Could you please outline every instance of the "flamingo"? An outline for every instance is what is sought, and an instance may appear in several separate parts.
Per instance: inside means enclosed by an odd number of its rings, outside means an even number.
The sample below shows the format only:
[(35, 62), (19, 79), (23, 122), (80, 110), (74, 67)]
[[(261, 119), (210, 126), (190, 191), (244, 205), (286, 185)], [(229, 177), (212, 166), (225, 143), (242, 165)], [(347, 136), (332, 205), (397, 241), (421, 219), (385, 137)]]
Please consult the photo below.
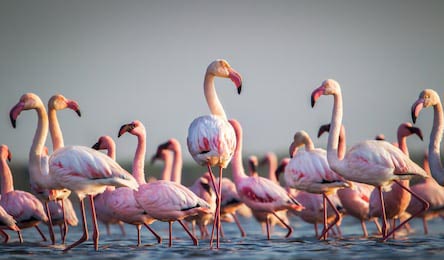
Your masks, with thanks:
[[(48, 171), (48, 158), (47, 153), (44, 153), (44, 147), (48, 133), (48, 129), (49, 125), (47, 112), (44, 105), (39, 96), (33, 93), (26, 93), (21, 96), (19, 101), (10, 111), (10, 120), (14, 129), (16, 126), (16, 121), (22, 110), (36, 110), (38, 119), (37, 127), (29, 153), (29, 160), (28, 167), (31, 192), (44, 202), (47, 216), (50, 216), (49, 201), (54, 200), (62, 200), (69, 197), (71, 191), (63, 188), (57, 189), (48, 189), (55, 182), (47, 175), (43, 173)], [(53, 226), (50, 222), (48, 226), (51, 240), (53, 245), (55, 242)]]
[[(60, 148), (55, 151), (49, 156), (47, 165), (43, 163), (42, 156), (43, 147), (47, 136), (48, 128), (48, 119), (45, 108), (39, 97), (33, 93), (27, 93), (22, 95), (18, 103), (11, 109), (10, 114), (11, 123), (15, 127), (17, 118), (23, 110), (36, 110), (38, 117), (38, 126), (31, 146), (29, 167), (30, 173), (30, 177), (35, 178), (32, 183), (35, 191), (45, 195), (46, 201), (67, 198), (66, 193), (74, 192), (79, 199), (83, 225), (83, 234), (81, 238), (69, 246), (64, 249), (65, 252), (88, 240), (88, 233), (84, 203), (84, 198), (88, 195), (91, 207), (91, 214), (93, 222), (93, 237), (94, 247), (97, 252), (98, 246), (99, 233), (93, 200), (93, 196), (104, 191), (107, 185), (119, 186), (127, 186), (137, 190), (138, 186), (136, 180), (116, 162), (104, 154), (86, 146), (68, 146)], [(48, 195), (45, 192), (50, 191)]]
[(159, 180), (146, 183), (144, 175), (144, 164), (146, 149), (146, 131), (144, 126), (141, 121), (137, 120), (130, 123), (122, 125), (119, 131), (118, 138), (127, 132), (138, 137), (138, 143), (133, 163), (133, 174), (139, 184), (139, 188), (135, 195), (136, 201), (141, 205), (148, 215), (160, 221), (169, 222), (169, 247), (172, 247), (172, 224), (175, 220), (179, 222), (193, 241), (194, 245), (198, 246), (198, 240), (188, 229), (185, 225), (182, 220), (190, 216), (199, 214), (199, 212), (210, 212), (208, 203), (201, 199), (186, 187), (178, 183), (166, 180)]
[[(289, 163), (285, 168), (284, 176), (286, 184), (290, 187), (312, 193), (322, 194), (323, 196), (324, 227), (319, 239), (323, 238), (325, 240), (327, 237), (327, 232), (341, 220), (341, 215), (333, 203), (328, 196), (335, 194), (338, 189), (349, 187), (349, 184), (342, 177), (331, 170), (328, 164), (325, 150), (319, 148), (315, 148), (311, 139), (305, 131), (302, 130), (295, 133), (293, 142), (291, 144), (289, 150), (291, 159)], [(332, 223), (328, 224), (327, 209), (327, 203), (329, 204), (336, 214), (336, 218)], [(305, 145), (305, 150), (298, 150), (299, 147)]]
[[(408, 221), (414, 217), (413, 215), (403, 221), (399, 226), (395, 226), (395, 220), (405, 214), (412, 196), (416, 198), (416, 194), (409, 188), (409, 180), (400, 180), (394, 183), (398, 185), (391, 184), (391, 190), (383, 192), (384, 204), (386, 211), (386, 215), (387, 219), (393, 219), (393, 229), (398, 230), (401, 226), (406, 224)], [(423, 139), (421, 130), (417, 127), (413, 127), (411, 123), (407, 122), (399, 125), (397, 132), (398, 143), (393, 144), (397, 147), (405, 154), (409, 156), (406, 140), (408, 136), (415, 134), (422, 140)], [(380, 217), (381, 209), (378, 193), (374, 189), (370, 197), (370, 202), (369, 217)], [(422, 198), (418, 197), (417, 199), (421, 201), (423, 212), (428, 205)], [(423, 213), (422, 211), (415, 213), (415, 215)], [(394, 236), (396, 234), (392, 232)]]
[[(94, 200), (97, 211), (101, 212), (102, 218), (106, 223), (116, 223), (122, 225), (122, 221), (129, 224), (137, 226), (137, 246), (141, 246), (141, 226), (144, 225), (157, 239), (158, 243), (161, 243), (162, 239), (149, 225), (153, 223), (155, 219), (147, 214), (141, 205), (139, 205), (135, 198), (133, 190), (126, 187), (115, 188), (114, 186), (108, 186), (104, 192), (95, 196)], [(115, 143), (110, 136), (101, 136), (98, 141), (92, 147), (97, 150), (106, 150), (109, 157), (115, 160)]]
[[(292, 234), (293, 230), (291, 226), (283, 221), (276, 213), (277, 211), (289, 209), (299, 211), (303, 209), (302, 205), (290, 196), (284, 188), (269, 179), (257, 175), (247, 176), (242, 165), (242, 141), (243, 135), (240, 123), (234, 119), (230, 119), (229, 122), (233, 127), (237, 139), (235, 152), (231, 163), (233, 179), (240, 197), (242, 201), (254, 211), (263, 211), (274, 216), (281, 221), (288, 231), (285, 237), (287, 238)], [(266, 239), (270, 239), (269, 235)]]
[[(48, 100), (48, 110), (49, 130), (53, 146), (53, 152), (59, 148), (64, 146), (64, 141), (61, 129), (58, 121), (57, 114), (57, 110), (63, 110), (68, 108), (74, 111), (80, 118), (81, 114), (78, 103), (74, 100), (68, 99), (64, 96), (60, 94), (55, 94)], [(49, 225), (59, 225), (61, 230), (62, 245), (63, 243), (64, 245), (69, 225), (73, 226), (77, 226), (78, 222), (77, 216), (70, 199), (68, 197), (55, 201), (48, 201), (48, 205), (50, 214), (48, 215), (49, 219)], [(48, 156), (48, 149), (45, 147), (43, 151), (43, 158)], [(50, 231), (51, 239), (54, 245), (55, 240), (53, 231)]]
[[(167, 142), (163, 143), (158, 146), (156, 154), (163, 150), (171, 151), (173, 155), (173, 161), (171, 166), (172, 170), (170, 175), (172, 181), (180, 184), (181, 180), (183, 165), (182, 151), (181, 146), (179, 142), (176, 138), (170, 138)], [(200, 177), (195, 180), (192, 185), (187, 187), (192, 191), (198, 196), (207, 202), (210, 206), (210, 210), (214, 212), (216, 205), (216, 197), (214, 191), (210, 186), (211, 178), (208, 172), (206, 172)], [(193, 234), (195, 234), (195, 225), (198, 224), (201, 234), (201, 238), (208, 237), (207, 226), (213, 219), (213, 213), (207, 213), (201, 212), (197, 215), (191, 216), (186, 218), (185, 220), (192, 223), (193, 230)], [(164, 166), (168, 167), (166, 161)]]
[[(311, 104), (313, 108), (320, 95), (333, 95), (334, 102), (331, 120), (331, 127), (328, 138), (327, 153), (327, 158), (330, 168), (347, 180), (366, 183), (375, 186), (379, 190), (383, 223), (382, 228), (383, 242), (392, 234), (387, 232), (387, 221), (382, 191), (394, 181), (409, 179), (415, 176), (426, 178), (427, 176), (426, 172), (399, 149), (390, 143), (385, 141), (369, 140), (362, 141), (352, 146), (346, 153), (343, 159), (338, 158), (338, 146), (339, 134), (342, 123), (342, 118), (343, 114), (342, 107), (342, 95), (340, 86), (338, 82), (332, 79), (327, 79), (317, 88), (311, 93)], [(390, 232), (395, 232), (395, 229)]]
[(410, 189), (419, 196), (428, 202), (430, 206), (428, 210), (422, 213), (418, 213), (422, 208), (423, 206), (420, 200), (412, 197), (410, 202), (406, 210), (410, 214), (417, 214), (417, 216), (422, 218), (424, 234), (428, 234), (428, 226), (427, 221), (431, 219), (439, 216), (442, 211), (444, 207), (444, 188), (438, 184), (436, 180), (431, 176), (430, 170), (428, 162), (428, 154), (426, 151), (423, 161), (423, 167), (426, 171), (430, 178), (416, 182), (416, 183), (411, 185)]
[(0, 157), (1, 163), (0, 167), (1, 195), (0, 204), (7, 213), (13, 217), (20, 229), (17, 231), (20, 243), (23, 243), (23, 240), (21, 230), (26, 228), (35, 227), (45, 242), (46, 238), (43, 234), (38, 226), (42, 222), (47, 222), (48, 218), (43, 207), (43, 205), (39, 199), (32, 194), (28, 192), (20, 190), (15, 190), (14, 187), (12, 174), (7, 162), (11, 160), (12, 154), (7, 145), (3, 144), (0, 147)]
[[(287, 227), (282, 223), (289, 223), (287, 212), (288, 210), (284, 210), (276, 211), (276, 215), (280, 218), (275, 217), (272, 213), (271, 215), (267, 212), (259, 210), (252, 210), (252, 214), (256, 221), (260, 223), (262, 228), (262, 232), (266, 233), (268, 238), (270, 237), (276, 224), (283, 228)], [(256, 155), (251, 155), (248, 159), (249, 176), (259, 176), (257, 169), (260, 163)], [(269, 179), (279, 185), (280, 185), (277, 179), (275, 172), (272, 170), (274, 166), (272, 162), (269, 168), (269, 172), (268, 179)], [(279, 218), (283, 220), (284, 221), (280, 221)], [(271, 170), (274, 173), (270, 173)], [(264, 163), (266, 162), (261, 162)]]
[(432, 89), (424, 89), (420, 94), (417, 100), (413, 104), (411, 110), (411, 115), (413, 123), (415, 123), (420, 112), (424, 108), (433, 107), (434, 112), (433, 117), (434, 118), (433, 123), (432, 129), (430, 135), (430, 139), (428, 149), (428, 159), (432, 176), (437, 181), (439, 185), (444, 186), (444, 169), (441, 162), (440, 153), (440, 145), (443, 137), (444, 129), (444, 118), (443, 109), (440, 98), (436, 91)]
[(8, 242), (10, 237), (4, 230), (5, 229), (13, 230), (14, 231), (18, 232), (21, 230), (20, 229), (17, 225), (15, 219), (9, 214), (6, 211), (1, 205), (0, 208), (0, 235), (1, 233), (4, 237), (4, 241), (2, 242), (6, 243)]
[[(336, 192), (347, 214), (356, 218), (360, 221), (364, 239), (365, 238), (368, 237), (368, 233), (365, 221), (373, 220), (378, 231), (381, 232), (381, 228), (377, 219), (378, 218), (370, 218), (369, 213), (369, 203), (371, 194), (374, 189), (374, 186), (363, 183), (349, 181), (351, 187), (340, 189)], [(340, 131), (338, 143), (338, 157), (343, 158), (346, 151), (346, 142), (345, 129), (342, 124)], [(318, 133), (318, 138), (325, 132), (330, 131), (330, 124), (325, 124), (320, 127)]]
[[(223, 59), (218, 59), (209, 64), (205, 73), (204, 86), (204, 94), (211, 114), (198, 117), (193, 120), (188, 128), (187, 143), (188, 150), (193, 158), (199, 165), (206, 166), (210, 173), (217, 199), (215, 217), (211, 234), (210, 247), (212, 247), (214, 230), (216, 229), (216, 247), (219, 248), (220, 244), (219, 239), (221, 207), (222, 173), (231, 160), (236, 144), (236, 140), (233, 128), (228, 122), (223, 106), (219, 100), (215, 89), (214, 82), (215, 77), (229, 78), (234, 82), (239, 94), (241, 93), (242, 81), (241, 75), (231, 67), (229, 63)], [(216, 187), (211, 166), (219, 166), (219, 178), (218, 189)]]

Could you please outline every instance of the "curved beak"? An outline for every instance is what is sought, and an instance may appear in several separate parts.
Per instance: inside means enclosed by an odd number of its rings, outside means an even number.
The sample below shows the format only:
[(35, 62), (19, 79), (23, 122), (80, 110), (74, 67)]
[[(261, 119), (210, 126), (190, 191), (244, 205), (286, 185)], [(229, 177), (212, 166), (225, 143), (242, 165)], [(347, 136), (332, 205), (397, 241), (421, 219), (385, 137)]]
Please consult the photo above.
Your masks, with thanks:
[(96, 142), (92, 147), (92, 149), (99, 150), (100, 148), (100, 141)]
[(421, 129), (417, 127), (415, 127), (411, 126), (413, 127), (408, 127), (408, 129), (412, 134), (416, 134), (423, 142), (423, 135)]
[(78, 116), (81, 117), (81, 112), (79, 106), (77, 102), (73, 100), (68, 100), (67, 103), (68, 108), (69, 108), (74, 111), (75, 111)]
[(321, 86), (317, 88), (312, 92), (311, 97), (311, 107), (315, 107), (314, 106), (316, 102), (323, 93), (324, 92), (324, 88), (325, 87)]
[(18, 102), (10, 111), (10, 120), (13, 127), (14, 128), (16, 128), (16, 120), (19, 115), (23, 109), (24, 107), (24, 103), (22, 102)]
[(422, 110), (423, 106), (423, 100), (424, 99), (420, 98), (412, 105), (411, 111), (411, 115), (413, 123), (416, 123), (416, 120), (418, 116), (420, 111)]
[(124, 133), (129, 132), (135, 128), (134, 124), (130, 123), (129, 124), (125, 124), (121, 126), (118, 133), (118, 137), (119, 137), (124, 134)]
[(323, 125), (319, 128), (317, 136), (318, 138), (325, 132), (329, 132), (330, 128), (330, 124), (325, 124)]
[(8, 149), (8, 154), (7, 158), (9, 162), (12, 160), (12, 154)]
[(240, 95), (242, 88), (242, 78), (240, 74), (238, 72), (231, 68), (229, 68), (229, 73), (228, 77), (230, 78), (237, 88), (238, 95), (239, 93)]

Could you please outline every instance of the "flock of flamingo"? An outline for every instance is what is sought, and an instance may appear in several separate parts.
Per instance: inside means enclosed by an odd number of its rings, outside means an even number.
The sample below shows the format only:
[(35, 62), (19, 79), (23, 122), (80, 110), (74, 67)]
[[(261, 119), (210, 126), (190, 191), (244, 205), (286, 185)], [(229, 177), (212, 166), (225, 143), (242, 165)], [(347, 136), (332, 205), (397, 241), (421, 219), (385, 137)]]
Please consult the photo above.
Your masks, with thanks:
[[(200, 229), (201, 239), (208, 238), (212, 249), (215, 237), (216, 248), (220, 248), (220, 238), (224, 236), (221, 221), (236, 222), (242, 237), (247, 235), (237, 216), (248, 210), (261, 225), (269, 240), (274, 225), (279, 225), (288, 230), (285, 237), (289, 237), (293, 231), (287, 214), (294, 214), (315, 227), (316, 237), (321, 240), (327, 239), (328, 235), (339, 236), (342, 216), (348, 215), (360, 220), (364, 237), (369, 237), (365, 222), (373, 221), (383, 242), (395, 235), (400, 228), (410, 229), (409, 222), (413, 217), (422, 217), (424, 225), (424, 233), (428, 233), (427, 220), (440, 215), (444, 205), (444, 172), (440, 156), (440, 148), (444, 127), (443, 111), (439, 95), (432, 89), (424, 89), (411, 107), (412, 123), (404, 122), (399, 125), (396, 142), (390, 143), (381, 137), (357, 143), (347, 148), (345, 130), (342, 124), (343, 108), (341, 87), (337, 81), (328, 78), (310, 94), (313, 108), (321, 96), (334, 96), (331, 123), (319, 127), (318, 137), (328, 132), (328, 142), (326, 150), (314, 146), (309, 134), (302, 130), (296, 132), (289, 146), (289, 156), (278, 162), (276, 155), (270, 152), (261, 161), (255, 156), (248, 157), (248, 172), (244, 169), (242, 153), (243, 130), (237, 119), (228, 119), (216, 92), (214, 82), (215, 77), (230, 78), (240, 94), (242, 86), (242, 77), (226, 60), (217, 59), (207, 67), (204, 80), (204, 94), (211, 114), (198, 117), (192, 121), (188, 129), (187, 142), (188, 151), (197, 163), (207, 169), (189, 188), (181, 184), (182, 168), (182, 153), (180, 144), (174, 137), (159, 145), (151, 163), (161, 159), (164, 168), (160, 180), (145, 180), (146, 130), (141, 121), (135, 120), (120, 127), (117, 138), (123, 138), (126, 133), (138, 137), (131, 173), (125, 170), (116, 160), (116, 146), (111, 136), (102, 136), (90, 147), (77, 145), (65, 146), (61, 129), (58, 122), (56, 112), (63, 109), (70, 109), (81, 115), (78, 103), (59, 94), (53, 96), (48, 102), (48, 111), (40, 98), (35, 93), (25, 93), (10, 111), (10, 119), (14, 129), (21, 111), (36, 110), (38, 119), (36, 131), (29, 152), (28, 168), (31, 193), (14, 189), (12, 173), (7, 162), (12, 156), (7, 145), (0, 145), (1, 172), (0, 231), (6, 244), (10, 238), (6, 230), (15, 230), (23, 243), (21, 229), (35, 228), (46, 242), (46, 238), (39, 226), (40, 222), (48, 225), (51, 243), (55, 244), (54, 226), (60, 226), (61, 244), (65, 244), (69, 226), (76, 226), (79, 221), (69, 197), (72, 192), (78, 196), (83, 234), (78, 240), (62, 249), (68, 251), (89, 239), (84, 198), (89, 202), (93, 229), (92, 237), (95, 251), (99, 249), (99, 222), (104, 224), (108, 233), (112, 224), (120, 225), (122, 234), (126, 234), (123, 223), (134, 225), (137, 230), (137, 245), (141, 246), (141, 228), (146, 227), (161, 244), (162, 238), (150, 225), (156, 221), (169, 222), (169, 246), (172, 246), (172, 223), (179, 222), (194, 244), (199, 245), (195, 227)], [(406, 138), (414, 134), (422, 139), (421, 129), (413, 126), (421, 110), (433, 106), (434, 118), (428, 150), (421, 167), (409, 157)], [(257, 167), (268, 164), (268, 177), (258, 176)], [(232, 180), (224, 176), (223, 172), (230, 164), (232, 171)], [(49, 130), (52, 141), (52, 153), (45, 145)], [(324, 224), (321, 233), (317, 229), (317, 224)], [(283, 181), (278, 180), (283, 173)]]

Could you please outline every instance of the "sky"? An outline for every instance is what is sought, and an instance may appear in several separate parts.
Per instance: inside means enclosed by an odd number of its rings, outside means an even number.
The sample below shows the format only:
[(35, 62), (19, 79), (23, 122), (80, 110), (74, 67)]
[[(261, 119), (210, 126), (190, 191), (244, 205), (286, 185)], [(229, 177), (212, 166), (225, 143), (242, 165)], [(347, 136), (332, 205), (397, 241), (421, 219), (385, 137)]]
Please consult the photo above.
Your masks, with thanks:
[[(244, 130), (244, 157), (254, 154), (260, 156), (270, 151), (286, 156), (295, 131), (304, 130), (311, 136), (316, 147), (326, 148), (327, 137), (316, 138), (319, 126), (330, 121), (333, 102), (331, 96), (321, 98), (313, 109), (310, 105), (310, 93), (327, 78), (334, 78), (341, 84), (344, 104), (344, 120), (348, 145), (383, 133), (389, 141), (395, 141), (397, 126), (410, 120), (410, 107), (424, 88), (433, 88), (443, 97), (444, 83), (444, 1), (381, 0), (369, 1), (318, 0), (296, 1), (243, 1), (131, 1), (98, 0), (84, 1), (49, 0), (29, 1), (20, 0), (10, 1), (0, 0), (0, 142), (9, 146), (15, 161), (27, 160), (37, 121), (36, 112), (24, 111), (17, 120), (17, 129), (12, 128), (8, 113), (23, 93), (32, 92), (40, 96), (45, 104), (52, 95), (58, 93), (79, 103), (82, 115), (79, 119), (73, 111), (60, 111), (58, 115), (66, 145), (93, 145), (101, 135), (111, 135), (117, 144), (117, 160), (132, 160), (137, 139), (129, 134), (116, 138), (120, 126), (137, 119), (143, 122), (147, 130), (147, 158), (153, 154), (158, 145), (174, 137), (181, 143), (185, 162), (194, 163), (186, 146), (187, 130), (193, 118), (210, 113), (203, 94), (203, 79), (207, 67), (214, 59), (223, 58), (243, 76), (243, 92), (239, 95), (230, 79), (215, 78), (216, 90), (228, 117), (238, 119)], [(423, 151), (427, 147), (432, 121), (431, 109), (422, 111), (417, 123), (424, 133), (424, 142), (414, 137), (408, 141), (411, 150)], [(47, 145), (52, 146), (48, 137)]]

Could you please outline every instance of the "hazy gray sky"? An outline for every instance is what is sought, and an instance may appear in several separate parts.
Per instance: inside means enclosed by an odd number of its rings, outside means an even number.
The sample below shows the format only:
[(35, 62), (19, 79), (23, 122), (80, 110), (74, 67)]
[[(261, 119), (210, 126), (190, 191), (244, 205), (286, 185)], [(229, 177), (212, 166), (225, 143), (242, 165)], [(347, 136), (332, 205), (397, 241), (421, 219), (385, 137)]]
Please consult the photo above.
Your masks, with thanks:
[[(260, 156), (268, 151), (286, 154), (294, 133), (299, 130), (307, 130), (317, 146), (325, 147), (327, 138), (316, 139), (318, 125), (330, 122), (332, 98), (321, 98), (314, 110), (310, 106), (310, 94), (324, 79), (334, 78), (341, 84), (344, 98), (344, 120), (349, 144), (383, 133), (391, 141), (399, 124), (410, 120), (410, 108), (423, 88), (435, 88), (442, 96), (444, 86), (444, 1), (389, 1), (339, 1), (335, 0), (315, 1), (104, 1), (41, 1), (0, 1), (0, 142), (9, 145), (15, 160), (27, 159), (37, 120), (35, 112), (25, 112), (18, 118), (16, 130), (9, 123), (9, 110), (25, 92), (35, 92), (46, 103), (51, 95), (60, 93), (79, 102), (83, 114), (80, 119), (71, 110), (58, 113), (66, 145), (77, 144), (92, 146), (101, 135), (110, 135), (116, 139), (118, 160), (133, 158), (136, 139), (129, 134), (117, 139), (118, 127), (135, 119), (141, 120), (147, 128), (147, 156), (151, 156), (160, 143), (173, 136), (181, 142), (185, 160), (193, 162), (186, 146), (187, 129), (193, 119), (209, 112), (203, 93), (203, 79), (207, 65), (217, 58), (225, 58), (243, 77), (243, 92), (239, 96), (229, 79), (216, 79), (216, 90), (229, 118), (238, 118), (244, 129), (244, 156), (254, 153)], [(426, 134), (424, 142), (412, 138), (408, 143), (414, 149), (426, 149), (433, 113), (427, 110), (422, 112), (418, 124)]]

